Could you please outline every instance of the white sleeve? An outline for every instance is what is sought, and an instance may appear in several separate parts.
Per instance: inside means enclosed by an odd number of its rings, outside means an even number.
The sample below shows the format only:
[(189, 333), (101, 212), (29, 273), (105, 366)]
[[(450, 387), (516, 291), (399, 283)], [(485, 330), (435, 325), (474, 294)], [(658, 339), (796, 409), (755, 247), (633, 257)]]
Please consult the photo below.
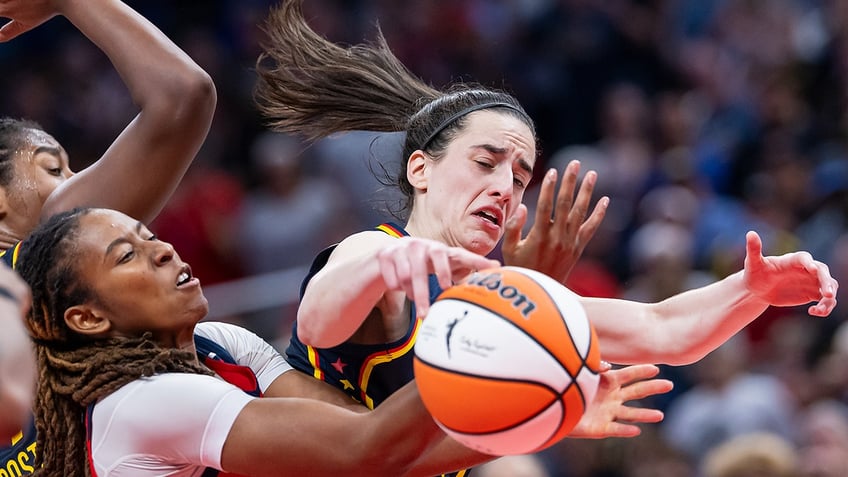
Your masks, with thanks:
[(124, 386), (97, 403), (93, 409), (91, 432), (91, 449), (96, 472), (101, 476), (195, 475), (194, 470), (205, 467), (221, 468), (221, 453), (228, 434), (239, 413), (254, 398), (230, 384), (211, 376), (180, 373), (166, 373), (136, 380)]
[(211, 340), (223, 347), (228, 351), (239, 365), (250, 367), (256, 376), (261, 390), (265, 392), (268, 387), (278, 377), (292, 368), (280, 354), (277, 350), (263, 339), (245, 328), (231, 324), (220, 322), (200, 322), (195, 328), (195, 333)]

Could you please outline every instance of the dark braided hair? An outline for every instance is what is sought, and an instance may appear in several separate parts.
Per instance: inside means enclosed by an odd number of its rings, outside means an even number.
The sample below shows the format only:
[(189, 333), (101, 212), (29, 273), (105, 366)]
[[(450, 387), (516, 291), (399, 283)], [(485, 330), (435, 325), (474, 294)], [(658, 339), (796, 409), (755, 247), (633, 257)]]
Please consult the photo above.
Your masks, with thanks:
[(15, 152), (23, 148), (26, 137), (27, 130), (42, 130), (42, 127), (34, 121), (4, 117), (0, 119), (0, 186), (7, 186), (11, 181), (13, 174), (13, 157)]
[(334, 133), (357, 130), (388, 132), (406, 131), (401, 168), (391, 182), (407, 197), (402, 209), (408, 211), (411, 207), (414, 189), (406, 178), (406, 161), (415, 150), (423, 150), (436, 160), (442, 157), (448, 144), (466, 127), (466, 114), (482, 109), (494, 109), (522, 120), (535, 134), (535, 126), (518, 101), (509, 93), (472, 83), (456, 83), (443, 92), (429, 86), (410, 72), (391, 52), (379, 28), (375, 42), (344, 47), (332, 43), (312, 30), (303, 17), (300, 0), (283, 0), (281, 5), (272, 9), (262, 28), (267, 36), (261, 45), (263, 51), (256, 64), (258, 80), (254, 96), (258, 108), (272, 130), (300, 135), (309, 140), (326, 137)]
[(32, 289), (32, 306), (25, 322), (36, 345), (38, 373), (38, 385), (35, 406), (37, 436), (36, 475), (75, 477), (89, 476), (84, 419), (86, 407), (138, 378), (164, 372), (178, 372), (211, 374), (190, 352), (162, 347), (152, 340), (151, 333), (132, 338), (90, 338), (74, 332), (65, 324), (64, 313), (69, 307), (97, 299), (92, 290), (81, 281), (76, 269), (76, 242), (81, 226), (81, 219), (94, 209), (74, 209), (54, 216), (39, 226), (23, 244), (17, 270)]

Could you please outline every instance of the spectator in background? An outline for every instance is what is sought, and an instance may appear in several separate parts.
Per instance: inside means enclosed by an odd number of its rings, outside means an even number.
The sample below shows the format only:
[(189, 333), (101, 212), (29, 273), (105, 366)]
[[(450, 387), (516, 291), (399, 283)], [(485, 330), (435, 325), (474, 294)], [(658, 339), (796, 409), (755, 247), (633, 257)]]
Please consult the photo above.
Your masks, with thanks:
[(151, 224), (152, 229), (164, 240), (174, 243), (195, 266), (194, 274), (209, 285), (245, 277), (245, 272), (237, 254), (236, 226), (245, 192), (243, 183), (234, 175), (221, 168), (216, 161), (216, 153), (208, 145), (202, 149), (195, 162), (186, 174), (166, 206)]
[(696, 378), (694, 386), (678, 396), (666, 410), (666, 419), (661, 427), (668, 442), (690, 455), (696, 463), (701, 461), (712, 448), (733, 437), (754, 432), (769, 432), (788, 440), (793, 438), (793, 417), (796, 410), (789, 391), (782, 382), (773, 376), (753, 372), (748, 367), (750, 360), (745, 334), (741, 332), (692, 367)]
[[(258, 135), (250, 150), (251, 169), (256, 179), (256, 186), (246, 192), (239, 210), (232, 220), (232, 234), (234, 241), (233, 257), (237, 257), (242, 270), (249, 275), (260, 275), (292, 269), (302, 269), (301, 276), (307, 270), (312, 258), (326, 246), (361, 228), (353, 201), (342, 187), (329, 176), (315, 174), (315, 151), (294, 137), (282, 133), (266, 132)], [(297, 313), (297, 302), (293, 301), (278, 307), (272, 307), (241, 315), (245, 325), (255, 332), (270, 339), (287, 336)]]
[(798, 452), (792, 442), (785, 438), (775, 434), (764, 432), (757, 432), (737, 436), (726, 441), (710, 450), (704, 458), (701, 476), (706, 477), (799, 477)]
[(320, 140), (315, 143), (312, 150), (322, 176), (327, 178), (344, 191), (351, 203), (351, 208), (356, 214), (356, 218), (361, 225), (370, 226), (384, 222), (392, 217), (401, 209), (405, 198), (395, 188), (387, 186), (385, 178), (387, 171), (394, 171), (401, 167), (399, 160), (404, 140), (404, 133), (395, 133), (360, 131), (353, 131), (334, 135)]
[(843, 477), (848, 475), (848, 409), (844, 402), (831, 400), (822, 400), (811, 406), (798, 415), (798, 426), (799, 458), (801, 470), (800, 477)]
[(258, 184), (245, 195), (237, 222), (239, 254), (245, 270), (248, 274), (261, 274), (298, 266), (308, 266), (312, 258), (326, 246), (339, 240), (362, 227), (351, 207), (352, 200), (332, 180), (310, 173), (310, 166), (314, 158), (311, 150), (294, 137), (280, 133), (266, 132), (257, 137), (250, 151), (251, 165)]

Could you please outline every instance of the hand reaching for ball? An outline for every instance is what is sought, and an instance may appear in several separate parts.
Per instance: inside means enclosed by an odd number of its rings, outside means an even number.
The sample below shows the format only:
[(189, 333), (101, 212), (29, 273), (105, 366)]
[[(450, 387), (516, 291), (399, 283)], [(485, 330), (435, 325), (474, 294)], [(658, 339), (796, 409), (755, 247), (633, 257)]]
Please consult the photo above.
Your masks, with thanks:
[(627, 402), (669, 392), (673, 387), (673, 383), (665, 379), (653, 379), (659, 372), (659, 367), (649, 364), (640, 364), (617, 369), (608, 369), (602, 373), (595, 397), (586, 409), (581, 419), (571, 432), (568, 437), (597, 439), (609, 437), (634, 437), (642, 432), (636, 424), (643, 423), (657, 423), (665, 417), (661, 411), (648, 408), (628, 406)]

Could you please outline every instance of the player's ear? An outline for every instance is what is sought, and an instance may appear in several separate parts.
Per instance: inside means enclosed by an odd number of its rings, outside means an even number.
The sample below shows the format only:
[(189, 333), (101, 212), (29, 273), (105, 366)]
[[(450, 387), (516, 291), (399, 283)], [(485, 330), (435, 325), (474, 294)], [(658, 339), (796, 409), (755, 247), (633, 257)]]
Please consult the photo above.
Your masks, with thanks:
[(411, 154), (407, 163), (407, 179), (414, 189), (426, 190), (428, 186), (428, 177), (430, 169), (430, 163), (429, 156), (421, 150), (416, 150)]
[(100, 335), (107, 332), (111, 329), (111, 321), (107, 318), (95, 307), (88, 305), (77, 305), (68, 308), (64, 314), (64, 319), (67, 326), (73, 331), (80, 334), (91, 336)]

